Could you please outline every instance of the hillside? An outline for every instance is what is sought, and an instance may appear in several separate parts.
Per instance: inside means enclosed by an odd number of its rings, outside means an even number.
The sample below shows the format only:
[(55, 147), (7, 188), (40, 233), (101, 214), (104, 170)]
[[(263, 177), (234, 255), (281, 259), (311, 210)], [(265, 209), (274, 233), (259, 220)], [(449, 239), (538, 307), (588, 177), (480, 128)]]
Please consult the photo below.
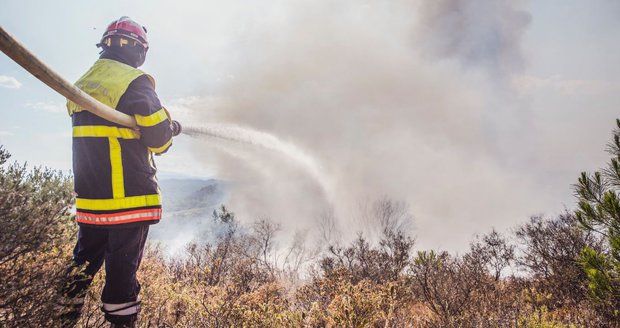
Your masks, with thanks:
[(164, 248), (166, 254), (173, 255), (178, 253), (188, 244), (207, 234), (209, 228), (212, 224), (212, 214), (215, 209), (221, 206), (226, 196), (226, 190), (225, 183), (219, 180), (213, 179), (179, 178), (169, 178), (160, 180), (160, 187), (164, 196), (164, 213), (161, 222), (151, 228), (149, 238), (152, 243), (160, 243)]

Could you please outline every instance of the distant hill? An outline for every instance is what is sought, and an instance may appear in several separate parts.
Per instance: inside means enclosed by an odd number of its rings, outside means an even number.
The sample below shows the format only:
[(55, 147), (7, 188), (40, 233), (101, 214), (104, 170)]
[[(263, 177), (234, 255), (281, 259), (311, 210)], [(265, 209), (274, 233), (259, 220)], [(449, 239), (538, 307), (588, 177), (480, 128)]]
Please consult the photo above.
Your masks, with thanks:
[(184, 248), (188, 243), (203, 237), (213, 223), (211, 219), (213, 210), (217, 208), (225, 201), (227, 194), (225, 181), (214, 179), (180, 178), (166, 178), (159, 181), (163, 197), (163, 218), (159, 224), (152, 226), (149, 238), (154, 242), (158, 242), (165, 247), (167, 255), (173, 255)]
[(225, 195), (223, 182), (215, 179), (207, 179), (207, 180), (187, 178), (162, 179), (159, 183), (162, 190), (164, 207), (167, 212), (182, 211), (199, 208), (211, 207), (219, 205), (224, 199)]

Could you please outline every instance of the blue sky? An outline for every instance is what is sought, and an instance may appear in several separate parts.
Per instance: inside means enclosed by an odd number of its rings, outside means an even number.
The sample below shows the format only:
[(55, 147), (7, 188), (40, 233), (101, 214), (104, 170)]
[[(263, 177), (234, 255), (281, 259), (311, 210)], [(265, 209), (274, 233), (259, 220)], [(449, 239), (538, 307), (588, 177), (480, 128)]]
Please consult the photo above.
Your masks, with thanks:
[[(489, 192), (481, 206), (490, 210), (487, 218), (477, 218), (478, 208), (470, 199), (463, 198), (454, 212), (446, 211), (441, 201), (442, 191), (415, 189), (416, 184), (425, 179), (412, 174), (401, 179), (412, 189), (402, 193), (419, 218), (417, 228), (431, 235), (440, 230), (430, 222), (442, 216), (454, 226), (454, 236), (441, 238), (421, 237), (421, 244), (450, 248), (465, 244), (471, 234), (483, 231), (491, 226), (506, 228), (532, 214), (558, 212), (573, 202), (570, 186), (581, 170), (593, 170), (603, 165), (608, 157), (603, 151), (620, 108), (620, 2), (613, 0), (558, 0), (536, 1), (515, 0), (510, 3), (528, 13), (530, 19), (515, 41), (524, 65), (499, 81), (492, 78), (474, 79), (493, 68), (475, 67), (453, 68), (452, 59), (423, 61), (437, 76), (450, 75), (448, 91), (455, 89), (487, 107), (494, 103), (505, 110), (510, 121), (503, 125), (494, 120), (481, 122), (482, 147), (456, 143), (446, 144), (449, 154), (429, 153), (428, 158), (480, 153), (480, 157), (464, 163), (473, 167), (457, 185), (488, 183)], [(365, 42), (372, 37), (371, 25), (383, 22), (383, 17), (356, 10), (361, 7), (388, 3), (380, 1), (190, 1), (53, 1), (1, 0), (0, 24), (69, 81), (75, 81), (97, 58), (99, 50), (95, 46), (107, 24), (124, 14), (147, 26), (151, 46), (144, 69), (155, 77), (160, 98), (179, 117), (185, 118), (187, 103), (209, 104), (209, 99), (219, 99), (221, 90), (265, 106), (216, 114), (229, 121), (276, 133), (300, 144), (321, 159), (339, 182), (360, 179), (346, 176), (342, 172), (359, 173), (373, 185), (385, 194), (401, 190), (388, 183), (390, 166), (373, 167), (374, 163), (362, 164), (356, 152), (358, 132), (347, 123), (329, 122), (339, 117), (337, 113), (317, 110), (316, 115), (327, 113), (331, 119), (315, 118), (342, 129), (338, 149), (352, 157), (337, 157), (327, 141), (322, 143), (307, 137), (312, 132), (300, 127), (306, 122), (315, 122), (313, 113), (295, 112), (300, 129), (291, 129), (284, 104), (299, 104), (312, 81), (305, 84), (273, 74), (273, 85), (288, 84), (288, 91), (275, 98), (263, 89), (260, 79), (296, 63), (285, 56), (274, 64), (278, 49), (289, 50), (310, 62), (315, 58), (305, 56), (304, 36), (353, 62), (363, 57), (340, 52), (331, 37), (360, 32), (351, 40)], [(64, 99), (31, 76), (5, 56), (0, 55), (0, 141), (13, 155), (14, 160), (66, 170), (71, 168), (70, 120), (64, 109)], [(171, 153), (157, 160), (162, 171), (204, 176), (216, 175), (242, 180), (246, 177), (229, 162), (197, 153), (202, 149), (186, 137), (179, 137)], [(308, 24), (315, 24), (314, 12), (349, 22), (354, 26), (325, 25), (335, 28), (333, 35), (315, 38)], [(383, 37), (382, 44), (388, 49), (402, 36), (395, 26), (406, 25), (408, 16), (397, 13), (384, 29), (397, 32)], [(334, 81), (324, 80), (322, 84), (333, 87), (335, 96), (346, 96), (347, 89), (339, 84), (354, 82), (335, 75)], [(476, 0), (481, 6), (476, 19), (487, 19), (497, 1)], [(280, 98), (283, 102), (272, 108), (278, 115), (265, 115), (267, 106), (260, 101)], [(440, 140), (437, 136), (403, 129), (397, 134)], [(193, 121), (209, 116), (207, 107), (193, 109)], [(498, 204), (494, 195), (504, 193), (512, 200), (510, 205)], [(298, 72), (300, 78), (321, 78), (306, 69)], [(382, 65), (389, 71), (391, 61), (407, 61), (392, 55)], [(248, 193), (255, 197), (258, 183), (249, 183)], [(235, 79), (241, 80), (232, 92), (225, 86)], [(357, 16), (376, 18), (358, 26)], [(288, 188), (277, 188), (283, 196), (292, 194)], [(367, 147), (373, 149), (389, 148), (386, 143)], [(456, 178), (451, 176), (443, 183), (449, 187)], [(351, 188), (354, 184), (347, 182), (337, 189)], [(507, 218), (496, 218), (511, 207)], [(496, 91), (508, 95), (494, 100)], [(508, 184), (512, 181), (524, 181), (524, 186)], [(402, 159), (409, 167), (419, 162)], [(419, 0), (403, 1), (393, 3), (423, 3)], [(386, 126), (398, 126), (397, 122), (387, 121)], [(470, 81), (483, 81), (478, 88)], [(431, 117), (427, 125), (431, 127), (436, 118)], [(357, 49), (358, 44), (352, 42), (351, 49)], [(370, 56), (379, 55), (368, 48)], [(496, 86), (506, 82), (506, 88)]]
[[(210, 83), (209, 70), (200, 68), (202, 64), (191, 44), (184, 44), (170, 35), (188, 32), (196, 22), (188, 22), (184, 25), (170, 26), (166, 18), (176, 5), (165, 2), (156, 3), (150, 1), (134, 2), (118, 1), (105, 3), (86, 1), (70, 1), (61, 3), (46, 1), (3, 1), (0, 16), (0, 23), (8, 31), (14, 35), (33, 52), (69, 81), (75, 81), (98, 58), (98, 50), (95, 46), (108, 23), (122, 15), (128, 15), (148, 26), (151, 45), (147, 63), (141, 68), (156, 77), (158, 94), (164, 103), (195, 94)], [(0, 141), (12, 154), (14, 160), (26, 161), (34, 165), (43, 165), (64, 170), (71, 169), (70, 131), (70, 120), (64, 109), (64, 99), (32, 76), (5, 56), (0, 56), (0, 75), (6, 78), (0, 80), (0, 102), (4, 118), (0, 124)], [(168, 167), (172, 171), (179, 171), (173, 159)], [(160, 160), (165, 170), (167, 161), (163, 156)], [(182, 152), (183, 144), (175, 146), (177, 152)], [(200, 6), (198, 1), (188, 5)]]

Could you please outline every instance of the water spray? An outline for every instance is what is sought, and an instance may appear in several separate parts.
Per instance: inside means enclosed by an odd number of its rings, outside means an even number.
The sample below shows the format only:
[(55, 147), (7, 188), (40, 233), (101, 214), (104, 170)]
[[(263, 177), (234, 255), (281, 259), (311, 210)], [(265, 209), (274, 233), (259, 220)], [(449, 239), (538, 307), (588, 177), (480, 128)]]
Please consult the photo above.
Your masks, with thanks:
[(292, 160), (318, 183), (330, 203), (332, 202), (332, 190), (327, 178), (318, 162), (311, 156), (292, 143), (287, 142), (271, 134), (253, 129), (232, 124), (213, 123), (197, 126), (183, 126), (183, 132), (190, 136), (207, 136), (247, 144), (277, 152), (285, 155)]

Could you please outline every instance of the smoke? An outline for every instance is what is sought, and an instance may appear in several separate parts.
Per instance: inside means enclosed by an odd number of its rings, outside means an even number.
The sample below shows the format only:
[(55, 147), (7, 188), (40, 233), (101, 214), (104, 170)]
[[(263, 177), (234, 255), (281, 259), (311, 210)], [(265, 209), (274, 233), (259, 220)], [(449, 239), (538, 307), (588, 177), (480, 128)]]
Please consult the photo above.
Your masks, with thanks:
[[(521, 1), (463, 0), (414, 1), (343, 1), (274, 1), (253, 15), (244, 14), (229, 43), (217, 50), (226, 54), (226, 58), (217, 57), (217, 69), (225, 76), (210, 83), (203, 95), (185, 104), (193, 121), (251, 127), (277, 146), (265, 147), (256, 133), (241, 138), (262, 147), (249, 147), (236, 142), (212, 139), (195, 141), (194, 148), (199, 159), (216, 167), (218, 176), (234, 182), (229, 203), (231, 209), (247, 220), (268, 216), (281, 223), (284, 230), (315, 229), (320, 223), (319, 217), (332, 209), (344, 234), (350, 236), (363, 229), (359, 212), (366, 201), (386, 197), (409, 204), (420, 246), (455, 250), (467, 244), (472, 235), (495, 227), (502, 230), (556, 202), (537, 181), (538, 176), (519, 166), (527, 161), (529, 153), (514, 148), (527, 137), (523, 132), (530, 123), (522, 118), (522, 104), (516, 102), (509, 80), (524, 68), (525, 61), (521, 52), (521, 39), (529, 21), (529, 14), (523, 10)], [(302, 166), (279, 154), (283, 147), (301, 155)], [(324, 197), (326, 187), (321, 184), (328, 184), (331, 202)]]
[(519, 8), (525, 3), (519, 0), (511, 1), (480, 0), (476, 1), (450, 0), (440, 0), (438, 1), (425, 1), (421, 7), (422, 13), (418, 33), (428, 36), (424, 40), (424, 46), (429, 49), (429, 54), (441, 58), (456, 58), (466, 67), (472, 66), (483, 68), (498, 78), (522, 69), (524, 65), (524, 60), (521, 48), (521, 40), (526, 28), (529, 24), (531, 17), (529, 13)]

